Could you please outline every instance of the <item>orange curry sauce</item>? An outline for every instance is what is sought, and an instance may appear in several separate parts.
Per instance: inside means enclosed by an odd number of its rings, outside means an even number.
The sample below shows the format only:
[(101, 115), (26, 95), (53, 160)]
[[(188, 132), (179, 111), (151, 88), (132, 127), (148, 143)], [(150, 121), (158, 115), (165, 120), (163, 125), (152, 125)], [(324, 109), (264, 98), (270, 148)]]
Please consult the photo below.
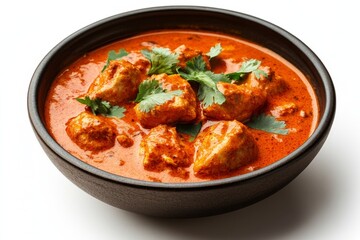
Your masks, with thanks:
[[(85, 105), (78, 103), (75, 98), (85, 95), (91, 84), (101, 71), (107, 59), (109, 51), (123, 49), (129, 52), (144, 49), (144, 43), (155, 43), (160, 46), (168, 48), (172, 50), (183, 44), (191, 48), (198, 49), (205, 53), (214, 45), (220, 42), (223, 50), (218, 57), (222, 61), (215, 61), (215, 65), (211, 70), (217, 73), (238, 71), (242, 60), (253, 58), (262, 61), (261, 66), (269, 66), (275, 73), (283, 78), (288, 85), (289, 89), (283, 93), (268, 99), (264, 112), (268, 115), (274, 107), (290, 102), (297, 104), (297, 109), (295, 113), (282, 116), (277, 119), (286, 121), (286, 126), (290, 131), (288, 135), (277, 135), (258, 130), (249, 129), (256, 141), (259, 149), (259, 155), (256, 160), (222, 177), (227, 177), (246, 173), (266, 166), (273, 163), (292, 152), (307, 140), (317, 126), (318, 118), (318, 105), (314, 91), (305, 76), (288, 62), (278, 55), (269, 50), (246, 41), (222, 34), (202, 32), (169, 30), (147, 33), (119, 41), (96, 50), (87, 54), (62, 71), (55, 80), (48, 94), (45, 112), (47, 128), (58, 143), (70, 153), (83, 161), (100, 169), (119, 175), (131, 178), (151, 181), (172, 182), (192, 182), (208, 180), (212, 178), (200, 178), (194, 175), (193, 165), (185, 169), (190, 173), (185, 178), (177, 175), (167, 170), (160, 172), (156, 172), (145, 170), (139, 152), (139, 147), (142, 136), (141, 132), (147, 133), (148, 129), (143, 128), (139, 123), (133, 109), (135, 103), (129, 103), (125, 105), (126, 110), (124, 118), (111, 120), (117, 125), (118, 129), (126, 129), (135, 142), (131, 147), (124, 148), (116, 141), (112, 148), (96, 153), (83, 150), (76, 145), (69, 137), (66, 132), (66, 122), (85, 110)], [(209, 121), (203, 125), (202, 129), (217, 121)], [(191, 141), (186, 144), (193, 144)]]

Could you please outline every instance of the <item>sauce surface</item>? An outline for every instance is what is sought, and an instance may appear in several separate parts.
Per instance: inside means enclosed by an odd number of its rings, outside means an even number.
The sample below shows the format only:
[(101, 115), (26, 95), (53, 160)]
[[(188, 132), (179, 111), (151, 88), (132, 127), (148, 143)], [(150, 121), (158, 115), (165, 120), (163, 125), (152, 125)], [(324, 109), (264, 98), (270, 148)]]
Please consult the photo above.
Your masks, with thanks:
[[(269, 165), (289, 154), (306, 141), (316, 128), (318, 120), (318, 105), (314, 91), (305, 76), (291, 64), (275, 53), (265, 48), (234, 37), (215, 33), (170, 30), (146, 33), (110, 44), (87, 54), (62, 71), (55, 80), (48, 94), (45, 110), (47, 128), (57, 142), (66, 150), (83, 161), (100, 169), (122, 176), (149, 181), (170, 182), (191, 182), (211, 180), (217, 177), (200, 177), (194, 174), (193, 164), (186, 168), (187, 173), (185, 177), (179, 173), (170, 170), (160, 171), (150, 171), (145, 169), (139, 151), (140, 142), (149, 131), (140, 124), (133, 108), (137, 103), (131, 102), (121, 105), (126, 108), (125, 116), (120, 119), (111, 119), (119, 131), (126, 131), (131, 137), (134, 143), (129, 147), (123, 147), (116, 141), (114, 147), (98, 152), (93, 152), (84, 150), (74, 143), (65, 130), (67, 122), (84, 111), (84, 106), (75, 99), (86, 94), (89, 88), (101, 71), (107, 59), (109, 51), (123, 49), (129, 52), (134, 51), (139, 51), (152, 44), (156, 44), (173, 50), (181, 45), (200, 50), (205, 53), (215, 44), (220, 43), (223, 48), (218, 60), (215, 59), (214, 67), (212, 71), (217, 73), (237, 71), (244, 59), (256, 59), (261, 61), (261, 65), (269, 67), (288, 84), (288, 89), (281, 94), (268, 98), (267, 103), (263, 110), (264, 114), (272, 114), (272, 110), (286, 103), (295, 103), (296, 111), (290, 114), (286, 114), (276, 119), (285, 121), (289, 134), (285, 135), (274, 134), (250, 128), (248, 129), (256, 141), (259, 151), (257, 159), (220, 177), (228, 177), (246, 173)], [(214, 124), (216, 120), (206, 120), (202, 126), (202, 130)], [(188, 147), (193, 147), (193, 142), (187, 141)]]

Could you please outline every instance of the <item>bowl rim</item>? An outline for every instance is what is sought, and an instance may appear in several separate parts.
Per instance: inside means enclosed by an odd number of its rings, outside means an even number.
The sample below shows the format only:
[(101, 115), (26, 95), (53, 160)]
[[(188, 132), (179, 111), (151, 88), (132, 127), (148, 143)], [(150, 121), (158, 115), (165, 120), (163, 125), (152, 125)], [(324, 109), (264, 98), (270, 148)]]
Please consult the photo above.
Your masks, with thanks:
[[(184, 5), (180, 6), (172, 5), (174, 6), (165, 6), (144, 8), (121, 13), (99, 20), (78, 30), (64, 39), (48, 52), (39, 64), (32, 77), (28, 88), (27, 105), (29, 118), (33, 128), (38, 138), (57, 155), (65, 161), (81, 170), (106, 180), (135, 187), (139, 187), (163, 189), (182, 189), (186, 190), (221, 186), (251, 180), (259, 176), (267, 174), (293, 161), (310, 150), (327, 135), (328, 131), (332, 124), (334, 118), (336, 105), (336, 99), (334, 86), (330, 76), (327, 70), (321, 61), (311, 49), (295, 36), (278, 26), (265, 20), (244, 13), (231, 10), (211, 7), (199, 6), (188, 6)], [(299, 147), (291, 153), (283, 158), (267, 166), (252, 172), (227, 178), (198, 182), (184, 182), (178, 183), (156, 182), (141, 180), (120, 176), (97, 168), (84, 162), (69, 153), (55, 141), (48, 132), (40, 117), (37, 101), (38, 93), (38, 87), (40, 84), (40, 78), (46, 65), (56, 52), (60, 50), (66, 43), (88, 31), (93, 28), (98, 27), (110, 21), (120, 18), (128, 16), (152, 12), (175, 11), (182, 10), (219, 13), (245, 19), (261, 25), (281, 35), (297, 47), (311, 62), (316, 69), (324, 86), (325, 98), (325, 102), (324, 113), (312, 135)]]

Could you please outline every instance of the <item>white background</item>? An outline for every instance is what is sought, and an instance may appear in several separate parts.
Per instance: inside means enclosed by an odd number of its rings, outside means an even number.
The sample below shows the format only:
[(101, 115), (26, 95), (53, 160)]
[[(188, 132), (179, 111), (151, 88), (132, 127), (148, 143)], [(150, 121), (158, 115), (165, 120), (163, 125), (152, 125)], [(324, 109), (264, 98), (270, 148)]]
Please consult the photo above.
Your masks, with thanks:
[[(202, 1), (119, 1), (20, 1), (13, 0), (0, 3), (0, 65), (1, 69), (0, 80), (0, 239), (158, 239), (355, 239), (360, 239), (360, 130), (360, 66), (359, 9), (354, 1), (253, 1)], [(337, 91), (337, 112), (332, 130), (323, 148), (306, 170), (288, 186), (271, 197), (247, 208), (217, 216), (196, 219), (166, 220), (143, 217), (108, 206), (79, 189), (63, 176), (47, 158), (37, 141), (29, 123), (26, 105), (27, 89), (34, 69), (49, 50), (69, 34), (93, 22), (118, 13), (139, 8), (166, 5), (187, 5), (203, 5), (234, 10), (256, 16), (271, 22), (285, 29), (299, 38), (317, 54), (331, 74)]]

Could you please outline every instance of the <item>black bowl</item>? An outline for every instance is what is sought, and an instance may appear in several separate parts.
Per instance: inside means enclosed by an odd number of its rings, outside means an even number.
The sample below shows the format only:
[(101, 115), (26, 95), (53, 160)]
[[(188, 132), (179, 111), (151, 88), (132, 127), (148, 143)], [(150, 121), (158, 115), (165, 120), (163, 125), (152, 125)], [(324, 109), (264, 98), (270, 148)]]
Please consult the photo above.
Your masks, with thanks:
[[(94, 23), (76, 32), (65, 39), (49, 52), (39, 65), (32, 78), (28, 92), (28, 110), (31, 123), (38, 139), (46, 153), (59, 170), (68, 178), (82, 189), (97, 198), (113, 206), (130, 211), (153, 216), (172, 217), (188, 217), (213, 215), (241, 208), (265, 198), (283, 187), (295, 178), (314, 158), (322, 146), (330, 130), (335, 115), (335, 93), (332, 81), (326, 69), (316, 55), (298, 39), (284, 30), (266, 21), (244, 14), (232, 11), (205, 7), (171, 6), (145, 9), (119, 14)], [(195, 183), (163, 183), (143, 181), (119, 176), (103, 171), (87, 164), (68, 153), (51, 137), (44, 125), (44, 102), (50, 86), (57, 75), (63, 68), (88, 52), (119, 39), (126, 38), (145, 31), (164, 29), (182, 29), (180, 28), (219, 31), (244, 38), (270, 49), (285, 58), (303, 72), (309, 79), (317, 94), (320, 108), (320, 121), (318, 127), (309, 139), (299, 148), (284, 158), (269, 166), (244, 175), (218, 180)]]

